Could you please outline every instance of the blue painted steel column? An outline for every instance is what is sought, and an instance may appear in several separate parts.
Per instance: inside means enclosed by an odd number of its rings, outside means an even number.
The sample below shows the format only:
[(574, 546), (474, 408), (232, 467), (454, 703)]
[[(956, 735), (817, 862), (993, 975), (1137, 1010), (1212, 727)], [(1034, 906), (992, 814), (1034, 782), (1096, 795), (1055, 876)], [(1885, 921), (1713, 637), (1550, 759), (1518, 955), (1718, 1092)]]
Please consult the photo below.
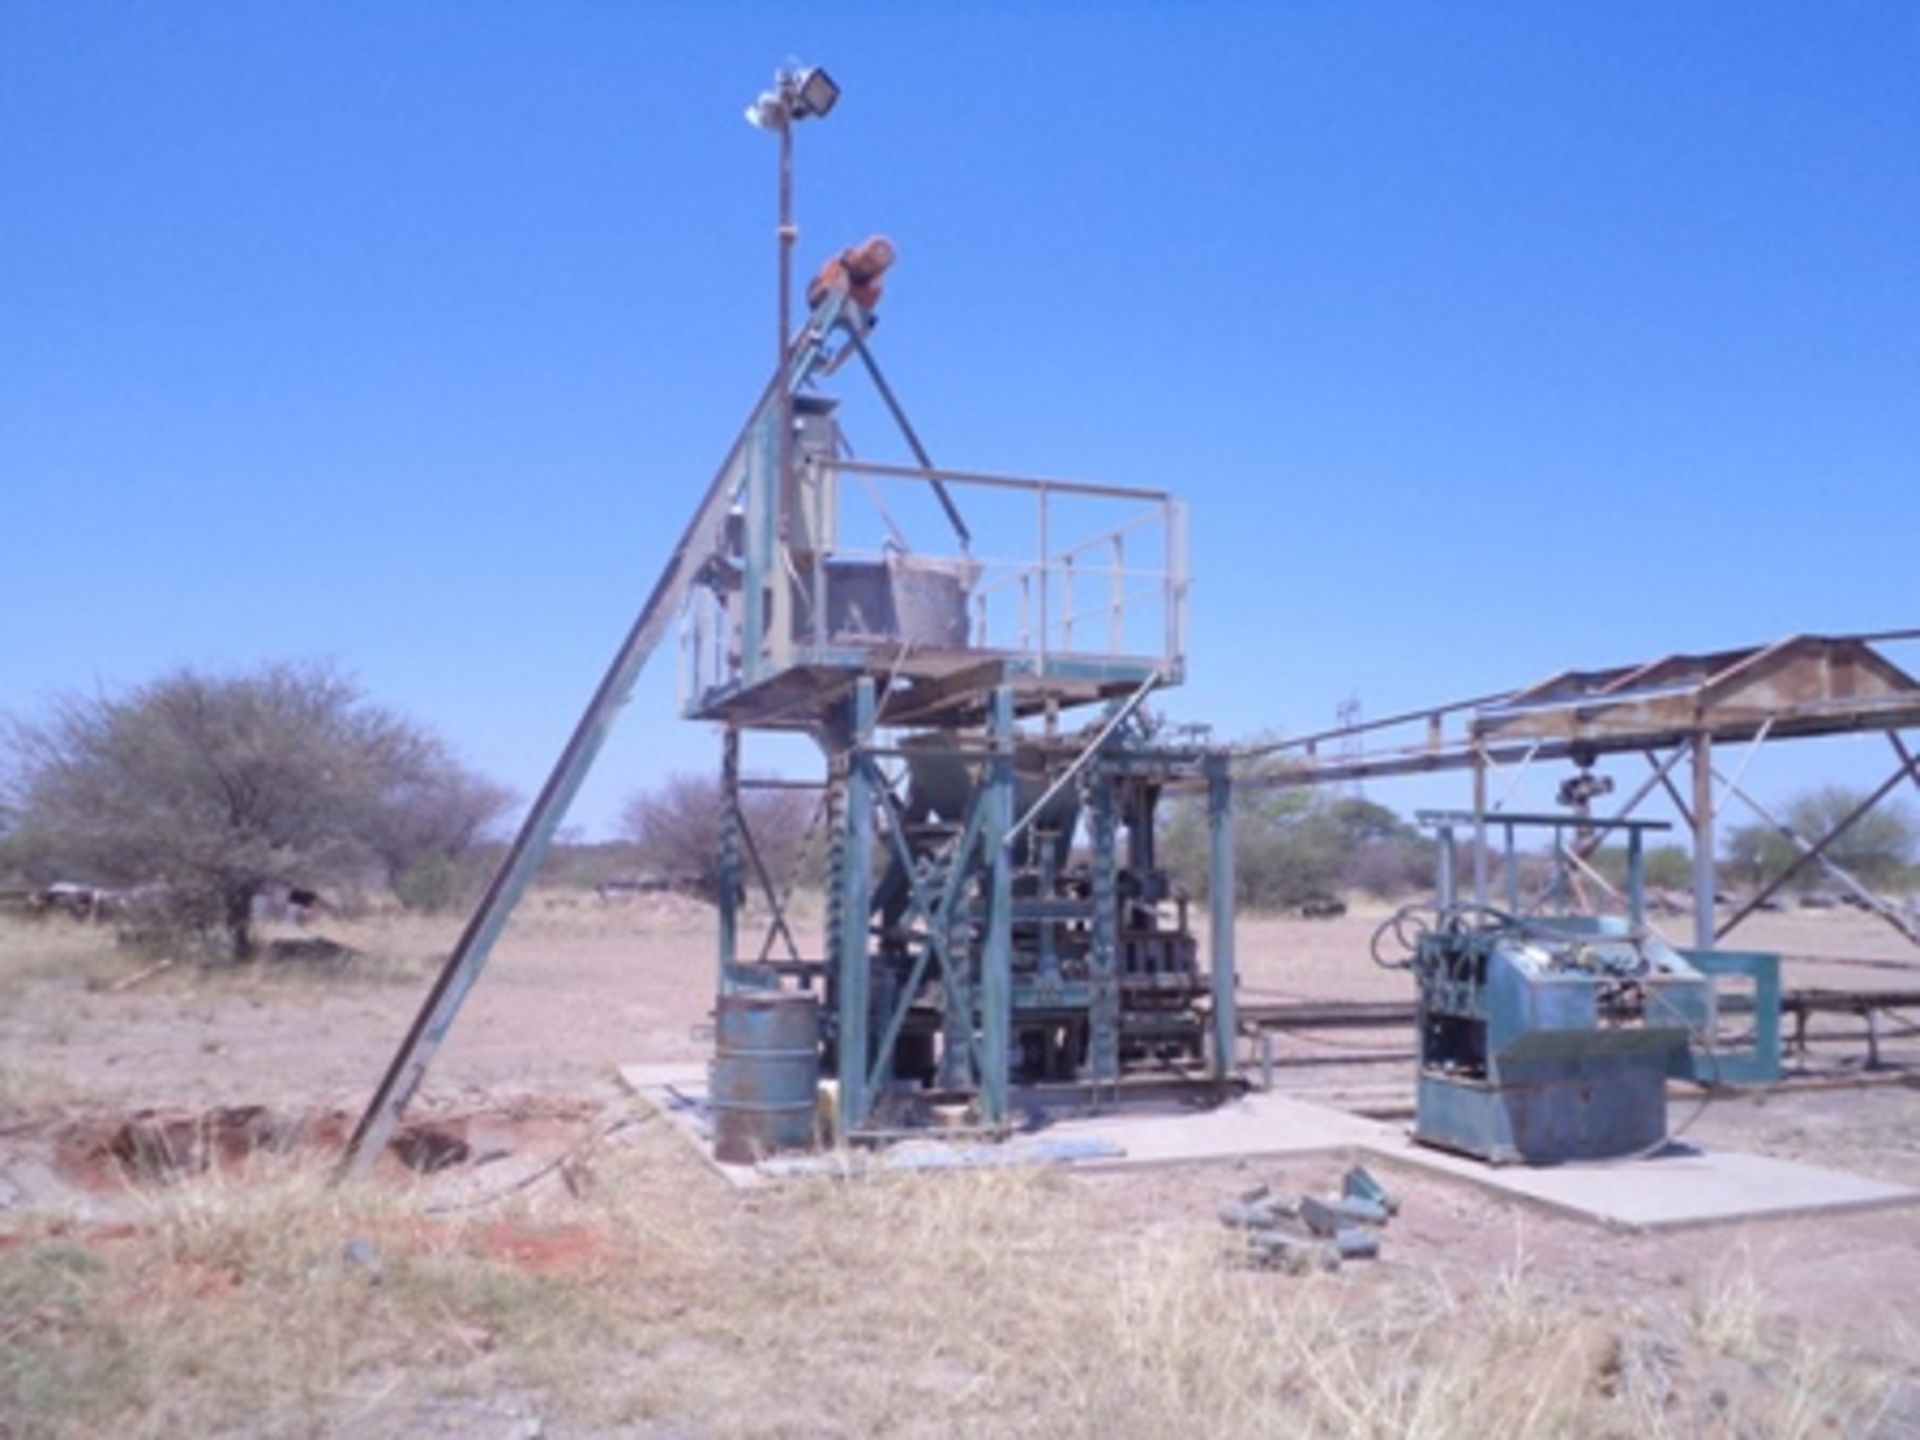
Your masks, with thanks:
[(740, 891), (740, 833), (739, 784), (740, 736), (737, 728), (728, 724), (723, 733), (721, 788), (717, 862), (718, 874), (717, 921), (720, 994), (730, 994), (738, 984), (738, 903)]
[(1628, 833), (1627, 873), (1626, 877), (1630, 924), (1638, 929), (1645, 921), (1645, 882), (1643, 832), (1638, 828), (1631, 828)]
[(1092, 850), (1092, 894), (1094, 909), (1088, 950), (1091, 990), (1089, 1010), (1089, 1048), (1090, 1078), (1096, 1085), (1117, 1082), (1120, 1068), (1120, 1012), (1118, 972), (1119, 914), (1117, 884), (1116, 825), (1113, 778), (1103, 763), (1095, 762), (1089, 830)]
[(1234, 1074), (1236, 1036), (1235, 875), (1230, 772), (1225, 755), (1210, 755), (1206, 762), (1210, 851), (1209, 891), (1213, 1038), (1212, 1070), (1215, 1081), (1224, 1082)]
[(1013, 705), (1011, 688), (1002, 685), (993, 691), (989, 714), (989, 739), (994, 753), (989, 768), (985, 831), (992, 858), (988, 932), (983, 956), (980, 1079), (983, 1117), (989, 1125), (1003, 1125), (1009, 1113), (1010, 1056), (1011, 1044), (1012, 856), (1005, 841), (1014, 819)]
[(871, 676), (859, 679), (853, 701), (852, 732), (847, 759), (843, 887), (840, 906), (840, 932), (836, 939), (838, 1017), (837, 1022), (840, 1140), (864, 1125), (869, 1115), (870, 1099), (867, 1088), (870, 993), (870, 885), (874, 811), (872, 782), (864, 749), (871, 741), (875, 715), (875, 686)]

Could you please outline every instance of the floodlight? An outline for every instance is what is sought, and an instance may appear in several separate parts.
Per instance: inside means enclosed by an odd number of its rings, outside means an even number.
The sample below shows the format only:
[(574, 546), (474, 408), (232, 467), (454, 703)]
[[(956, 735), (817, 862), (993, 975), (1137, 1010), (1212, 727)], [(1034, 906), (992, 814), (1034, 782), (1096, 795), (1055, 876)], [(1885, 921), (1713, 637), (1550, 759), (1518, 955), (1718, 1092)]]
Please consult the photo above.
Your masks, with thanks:
[(840, 88), (821, 67), (813, 67), (802, 72), (790, 81), (791, 108), (794, 118), (825, 117), (834, 107), (840, 95)]
[(761, 93), (746, 109), (745, 118), (750, 125), (765, 131), (777, 131), (783, 127), (788, 117), (787, 108), (781, 97), (772, 91)]

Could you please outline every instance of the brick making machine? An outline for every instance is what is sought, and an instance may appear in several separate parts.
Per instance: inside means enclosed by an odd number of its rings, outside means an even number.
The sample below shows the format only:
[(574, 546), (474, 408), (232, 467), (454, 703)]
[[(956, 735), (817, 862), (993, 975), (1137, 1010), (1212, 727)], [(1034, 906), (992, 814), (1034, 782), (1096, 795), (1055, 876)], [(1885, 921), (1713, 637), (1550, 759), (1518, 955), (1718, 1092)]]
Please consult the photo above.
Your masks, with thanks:
[(1418, 1072), (1414, 1136), (1424, 1143), (1500, 1163), (1540, 1164), (1634, 1156), (1659, 1150), (1669, 1139), (1667, 1089), (1670, 1077), (1716, 1080), (1714, 981), (1644, 926), (1641, 836), (1659, 822), (1597, 821), (1582, 814), (1496, 817), (1507, 830), (1611, 827), (1628, 833), (1628, 918), (1520, 914), (1517, 898), (1507, 910), (1460, 899), (1455, 890), (1454, 829), (1476, 823), (1472, 814), (1427, 813), (1420, 817), (1439, 831), (1439, 885), (1435, 905), (1402, 909), (1375, 933), (1375, 962), (1409, 969), (1417, 985)]

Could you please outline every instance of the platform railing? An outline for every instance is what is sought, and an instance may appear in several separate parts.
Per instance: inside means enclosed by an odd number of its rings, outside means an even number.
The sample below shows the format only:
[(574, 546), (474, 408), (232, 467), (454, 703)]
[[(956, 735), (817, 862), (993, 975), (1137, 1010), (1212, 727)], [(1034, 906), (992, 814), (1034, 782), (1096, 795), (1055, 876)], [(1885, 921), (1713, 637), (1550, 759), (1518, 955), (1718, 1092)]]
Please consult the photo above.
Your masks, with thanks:
[[(831, 481), (817, 487), (816, 494), (834, 497), (844, 512), (861, 500), (885, 509), (869, 482), (923, 487), (944, 486), (972, 523), (967, 491), (991, 492), (1003, 505), (997, 523), (976, 524), (977, 549), (963, 555), (936, 530), (916, 556), (978, 566), (970, 594), (969, 644), (976, 649), (1029, 655), (1041, 662), (1062, 657), (1144, 660), (1176, 674), (1184, 657), (1188, 578), (1184, 504), (1166, 490), (842, 460), (817, 466)], [(837, 559), (872, 558), (888, 550), (841, 545), (833, 552)], [(1004, 509), (1009, 498), (1025, 513), (1017, 519)], [(837, 484), (842, 475), (863, 483)]]
[[(1075, 663), (1151, 669), (1169, 679), (1180, 675), (1184, 660), (1188, 580), (1185, 506), (1171, 492), (1155, 489), (815, 457), (802, 472), (795, 528), (819, 542), (784, 554), (781, 583), (792, 585), (792, 636), (767, 633), (757, 670), (764, 674), (789, 662), (844, 647), (826, 622), (829, 576), (835, 566), (866, 561), (914, 564), (961, 577), (965, 592), (964, 649), (1029, 657), (1041, 673), (1057, 673)], [(742, 678), (740, 597), (725, 605), (712, 588), (696, 588), (682, 615), (679, 691), (683, 710)], [(955, 505), (969, 528), (963, 543), (934, 502), (938, 491)]]

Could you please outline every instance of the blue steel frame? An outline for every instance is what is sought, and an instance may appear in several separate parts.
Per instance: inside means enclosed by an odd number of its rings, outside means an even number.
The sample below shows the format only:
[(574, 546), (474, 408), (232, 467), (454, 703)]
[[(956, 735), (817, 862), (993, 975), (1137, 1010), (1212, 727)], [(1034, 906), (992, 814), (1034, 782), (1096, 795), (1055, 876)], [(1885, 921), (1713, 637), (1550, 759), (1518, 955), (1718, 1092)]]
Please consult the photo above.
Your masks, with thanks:
[[(789, 457), (780, 442), (795, 391), (816, 374), (832, 373), (848, 349), (864, 353), (865, 314), (847, 298), (830, 295), (803, 331), (811, 357), (761, 402), (738, 445), (737, 541), (709, 575), (714, 594), (704, 614), (726, 627), (710, 638), (694, 627), (694, 670), (683, 713), (724, 723), (717, 986), (722, 995), (782, 985), (788, 975), (823, 983), (841, 1139), (869, 1130), (876, 1098), (889, 1081), (917, 997), (936, 981), (941, 1002), (938, 1088), (974, 1096), (986, 1127), (1004, 1130), (1010, 1119), (1014, 1051), (1021, 1014), (1081, 1010), (1088, 1042), (1086, 1077), (1096, 1087), (1118, 1083), (1122, 1066), (1123, 1000), (1116, 774), (1102, 758), (1078, 778), (1088, 802), (1092, 908), (1085, 981), (1061, 977), (1049, 904), (1016, 901), (1013, 839), (1034, 817), (1016, 817), (1015, 716), (1133, 695), (1111, 722), (1115, 727), (1155, 685), (1179, 682), (1184, 666), (1186, 524), (1184, 506), (1166, 491), (955, 472), (862, 463), (816, 449)], [(932, 484), (945, 502), (945, 484), (1033, 492), (1039, 505), (1037, 577), (1041, 621), (1036, 645), (1000, 649), (970, 644), (947, 661), (979, 668), (950, 683), (936, 663), (923, 672), (939, 699), (934, 729), (979, 725), (967, 764), (974, 781), (958, 837), (937, 874), (918, 873), (893, 783), (882, 763), (894, 755), (878, 737), (903, 655), (834, 638), (824, 624), (824, 566), (836, 528), (826, 511), (841, 490), (827, 479), (839, 469)], [(823, 960), (742, 963), (739, 906), (751, 864), (771, 900), (773, 893), (740, 808), (742, 730), (806, 729), (826, 754), (831, 867)], [(1124, 575), (1154, 573), (1164, 609), (1163, 649), (1141, 656), (1073, 648), (1070, 617), (1062, 645), (1047, 638), (1048, 496), (1144, 505), (1165, 534), (1165, 571), (1122, 571), (1123, 542), (1113, 542), (1112, 606), (1124, 604)], [(1209, 1051), (1211, 1078), (1224, 1083), (1235, 1073), (1231, 805), (1227, 757), (1194, 751), (1178, 762), (1205, 776), (1213, 878), (1211, 1013), (1192, 1041)], [(872, 884), (877, 860), (905, 874), (904, 924), (889, 966), (878, 963)], [(1015, 921), (1039, 939), (1037, 965), (1015, 977)], [(1056, 557), (1070, 581), (1083, 543)], [(836, 327), (851, 337), (839, 353), (824, 349)], [(1128, 633), (1117, 608), (1107, 633), (1117, 643)]]
[[(1049, 901), (1050, 846), (1038, 845), (1032, 865), (1042, 880), (1040, 897), (1015, 900), (1013, 839), (1043, 810), (1044, 799), (1017, 821), (1013, 694), (1008, 686), (994, 690), (982, 739), (957, 750), (974, 778), (952, 845), (923, 870), (907, 845), (907, 818), (883, 762), (909, 753), (886, 746), (877, 736), (878, 698), (872, 676), (862, 676), (850, 698), (831, 763), (838, 794), (826, 974), (840, 1141), (871, 1133), (876, 1100), (888, 1083), (911, 1012), (931, 980), (939, 984), (942, 1044), (936, 1086), (942, 1094), (975, 1096), (983, 1127), (1003, 1132), (1011, 1121), (1014, 1036), (1024, 1016), (1084, 1014), (1087, 1042), (1085, 1081), (1095, 1096), (1121, 1079), (1122, 983), (1119, 966), (1119, 831), (1116, 796), (1122, 777), (1142, 770), (1205, 776), (1212, 880), (1209, 1007), (1203, 1038), (1211, 1080), (1223, 1086), (1237, 1073), (1231, 785), (1226, 753), (1130, 748), (1111, 724), (1055, 782), (1054, 790), (1078, 778), (1084, 788), (1092, 891), (1086, 979), (1064, 979), (1053, 950), (1055, 925), (1087, 911)], [(873, 925), (876, 850), (888, 855), (905, 881), (903, 928), (914, 934), (902, 976), (879, 967)], [(1013, 930), (1016, 920), (1029, 927), (1032, 966), (1015, 979)], [(755, 966), (743, 966), (734, 977), (752, 984)]]

